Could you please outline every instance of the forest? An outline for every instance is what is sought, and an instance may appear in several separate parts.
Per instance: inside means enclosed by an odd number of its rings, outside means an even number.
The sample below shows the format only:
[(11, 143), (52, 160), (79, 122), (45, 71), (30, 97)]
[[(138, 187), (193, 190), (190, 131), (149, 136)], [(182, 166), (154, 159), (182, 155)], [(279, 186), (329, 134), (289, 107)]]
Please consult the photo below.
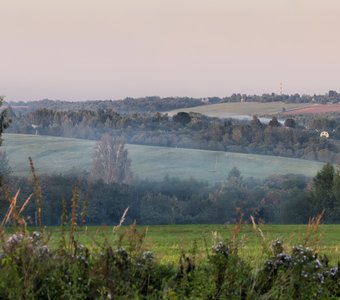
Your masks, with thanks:
[[(308, 223), (309, 218), (325, 210), (324, 221), (328, 223), (340, 223), (340, 173), (331, 164), (326, 164), (322, 170), (312, 179), (297, 175), (272, 176), (264, 180), (260, 180), (252, 178), (243, 178), (236, 166), (227, 174), (224, 182), (213, 185), (192, 179), (184, 180), (168, 176), (158, 183), (146, 180), (133, 180), (128, 184), (113, 182), (105, 183), (103, 179), (93, 180), (89, 175), (83, 174), (64, 175), (60, 174), (44, 175), (38, 177), (39, 183), (41, 187), (43, 212), (42, 223), (46, 225), (59, 225), (64, 201), (67, 207), (71, 207), (72, 191), (76, 185), (79, 192), (79, 216), (85, 205), (88, 212), (85, 222), (90, 225), (107, 224), (113, 224), (118, 221), (125, 209), (129, 207), (129, 213), (126, 219), (127, 225), (136, 222), (140, 224), (211, 224), (236, 223), (240, 210), (242, 213), (244, 222), (250, 222), (250, 215), (255, 216), (261, 223), (290, 224)], [(11, 176), (7, 176), (2, 188), (8, 193), (14, 193), (20, 189), (20, 198), (27, 198), (34, 190), (34, 178), (18, 178)], [(35, 225), (35, 210), (36, 206), (33, 201), (28, 206), (26, 210), (29, 225)], [(9, 204), (3, 192), (0, 211), (4, 214)]]
[[(159, 146), (174, 147), (260, 154), (274, 155), (299, 158), (335, 163), (340, 162), (340, 156), (337, 144), (333, 141), (340, 138), (340, 120), (323, 118), (296, 120), (288, 117), (282, 125), (274, 115), (268, 124), (262, 123), (256, 115), (251, 121), (244, 121), (233, 119), (225, 119), (213, 118), (198, 114), (191, 114), (180, 112), (172, 117), (161, 113), (144, 113), (122, 114), (110, 109), (106, 110), (99, 109), (95, 110), (61, 111), (46, 109), (40, 109), (29, 113), (16, 115), (12, 110), (8, 114), (11, 124), (6, 132), (14, 133), (47, 135), (99, 140), (103, 134), (109, 134), (115, 137), (123, 138), (126, 143)], [(327, 130), (331, 132), (332, 140), (323, 139), (318, 135), (320, 130)]]

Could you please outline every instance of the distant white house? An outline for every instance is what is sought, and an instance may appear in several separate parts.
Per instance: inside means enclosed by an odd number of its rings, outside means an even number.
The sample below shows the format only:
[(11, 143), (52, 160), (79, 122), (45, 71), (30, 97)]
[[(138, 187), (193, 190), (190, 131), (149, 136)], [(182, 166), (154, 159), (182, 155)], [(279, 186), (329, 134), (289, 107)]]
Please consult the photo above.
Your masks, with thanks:
[(329, 138), (329, 133), (326, 131), (322, 131), (320, 134), (320, 138), (327, 138), (325, 139)]
[(38, 129), (40, 126), (41, 125), (31, 124), (32, 128), (35, 129), (35, 135), (38, 135)]

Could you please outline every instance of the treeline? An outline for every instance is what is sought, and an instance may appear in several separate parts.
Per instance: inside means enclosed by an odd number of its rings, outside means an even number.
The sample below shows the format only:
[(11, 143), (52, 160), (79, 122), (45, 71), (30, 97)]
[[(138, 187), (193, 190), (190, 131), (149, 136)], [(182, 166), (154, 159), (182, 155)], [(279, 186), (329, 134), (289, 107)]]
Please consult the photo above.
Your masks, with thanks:
[(123, 113), (146, 112), (152, 112), (167, 111), (180, 108), (191, 107), (207, 104), (219, 103), (217, 99), (211, 98), (208, 102), (202, 101), (202, 99), (186, 97), (171, 97), (163, 98), (155, 96), (154, 97), (132, 98), (127, 98), (123, 100), (94, 100), (72, 102), (68, 101), (52, 100), (47, 99), (43, 100), (26, 102), (19, 102), (7, 103), (7, 106), (12, 107), (17, 111), (21, 113), (25, 113), (45, 108), (54, 110), (63, 111), (96, 110), (101, 109), (106, 110), (111, 109)]
[[(117, 223), (126, 208), (130, 207), (126, 221), (131, 224), (135, 221), (139, 224), (172, 224), (235, 223), (238, 218), (238, 211), (242, 212), (244, 221), (249, 222), (250, 215), (265, 223), (306, 223), (310, 217), (315, 215), (325, 209), (325, 222), (340, 222), (340, 174), (330, 165), (326, 165), (316, 176), (312, 181), (305, 177), (297, 175), (273, 176), (264, 180), (260, 180), (252, 178), (243, 178), (236, 167), (229, 173), (224, 182), (211, 186), (204, 182), (166, 177), (161, 182), (137, 181), (130, 185), (106, 184), (101, 181), (89, 182), (87, 176), (63, 175), (45, 175), (39, 177), (42, 192), (43, 224), (48, 225), (59, 225), (62, 212), (62, 201), (66, 201), (66, 207), (71, 207), (72, 189), (75, 184), (79, 189), (78, 216), (82, 215), (84, 204), (87, 208), (86, 224), (112, 224)], [(32, 180), (23, 178), (12, 178), (3, 192), (0, 210), (2, 215), (7, 211), (9, 201), (3, 197), (9, 194), (8, 185), (13, 195), (20, 187), (20, 198), (24, 199), (33, 192), (34, 185)], [(32, 200), (26, 210), (27, 221), (29, 225), (34, 225), (36, 206)]]
[[(287, 119), (284, 126), (274, 117), (268, 124), (263, 124), (255, 115), (252, 121), (244, 121), (229, 119), (210, 118), (199, 114), (189, 114), (181, 112), (172, 117), (161, 113), (144, 113), (122, 114), (111, 109), (103, 110), (60, 111), (45, 109), (40, 109), (29, 113), (16, 115), (11, 113), (12, 123), (6, 132), (15, 133), (49, 135), (98, 140), (102, 135), (107, 133), (116, 137), (123, 137), (127, 143), (158, 146), (192, 148), (196, 149), (215, 150), (283, 156), (337, 163), (340, 163), (340, 154), (338, 148), (334, 142), (324, 139), (320, 139), (319, 133), (314, 130), (310, 130), (298, 125), (294, 119)], [(332, 137), (340, 136), (340, 126), (333, 126)]]
[(312, 116), (306, 115), (300, 115), (298, 116), (294, 116), (294, 120), (298, 123), (303, 125), (304, 127), (317, 132), (326, 131), (330, 133), (332, 139), (340, 139), (340, 116), (338, 115), (314, 116), (313, 114)]
[(301, 103), (319, 103), (323, 104), (330, 103), (340, 103), (340, 94), (331, 89), (327, 94), (321, 95), (301, 95), (297, 93), (289, 95), (287, 94), (265, 93), (261, 95), (251, 95), (235, 93), (230, 96), (220, 97), (193, 98), (191, 97), (167, 97), (163, 98), (158, 96), (154, 96), (135, 98), (126, 98), (122, 100), (93, 100), (72, 102), (68, 101), (43, 99), (43, 100), (26, 102), (22, 101), (5, 103), (6, 106), (11, 106), (15, 107), (17, 111), (26, 112), (44, 108), (56, 110), (74, 110), (72, 111), (83, 110), (112, 109), (121, 113), (144, 112), (163, 112), (180, 108), (191, 107), (208, 104), (236, 102), (261, 102), (259, 103), (270, 102)]

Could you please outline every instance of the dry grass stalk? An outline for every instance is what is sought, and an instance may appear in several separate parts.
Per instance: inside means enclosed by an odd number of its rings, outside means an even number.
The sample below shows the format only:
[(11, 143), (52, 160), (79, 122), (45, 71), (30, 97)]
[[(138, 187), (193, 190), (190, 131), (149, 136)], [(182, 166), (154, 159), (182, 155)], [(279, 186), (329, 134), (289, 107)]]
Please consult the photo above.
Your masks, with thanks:
[(266, 238), (263, 232), (256, 224), (255, 220), (253, 216), (250, 216), (251, 221), (253, 226), (253, 229), (255, 233), (260, 239), (263, 251), (266, 254), (271, 254), (270, 248), (268, 247), (267, 243)]
[(236, 254), (237, 254), (239, 246), (239, 244), (238, 237), (241, 230), (242, 220), (242, 213), (240, 208), (236, 208), (236, 212), (238, 216), (238, 220), (237, 222), (233, 227), (231, 233), (231, 243), (232, 251)]
[(127, 207), (124, 212), (122, 216), (118, 225), (114, 226), (112, 232), (115, 233), (121, 226), (124, 223), (126, 215), (129, 209), (129, 207)]
[(29, 202), (32, 197), (32, 194), (25, 200), (23, 204), (19, 210), (19, 212), (17, 212), (16, 207), (17, 207), (18, 197), (20, 192), (20, 188), (14, 196), (9, 198), (10, 204), (6, 214), (1, 223), (0, 228), (0, 235), (3, 235), (5, 226), (9, 221), (12, 217), (14, 219), (19, 226), (21, 226), (25, 227), (26, 223), (23, 217), (20, 216)]
[(29, 196), (25, 201), (21, 207), (19, 211), (19, 215), (22, 213), (31, 199), (33, 195), (32, 193), (30, 196), (29, 194)]
[(26, 223), (25, 219), (21, 215), (29, 202), (33, 195), (32, 193), (24, 202), (22, 206), (20, 208), (18, 213), (15, 205), (15, 207), (14, 207), (12, 215), (13, 215), (13, 219), (15, 220), (16, 224), (17, 225), (21, 228), (24, 233), (26, 229)]
[(66, 247), (66, 235), (67, 217), (67, 212), (66, 203), (65, 199), (63, 199), (62, 203), (62, 207), (61, 224), (61, 232), (60, 243), (59, 245), (61, 249), (65, 249)]
[(35, 170), (33, 163), (33, 161), (31, 157), (27, 158), (29, 159), (31, 171), (33, 177), (34, 187), (34, 193), (36, 201), (37, 215), (37, 222), (40, 227), (42, 224), (42, 194), (40, 185)]
[(123, 240), (126, 239), (128, 248), (128, 250), (130, 253), (130, 255), (137, 255), (141, 252), (145, 245), (145, 239), (148, 231), (148, 227), (145, 227), (142, 231), (138, 231), (137, 228), (136, 222), (133, 223), (133, 224), (126, 228), (125, 232), (122, 234), (119, 240), (119, 245), (123, 244)]
[(81, 225), (84, 226), (86, 222), (87, 215), (88, 205), (88, 200), (86, 197), (85, 200), (84, 199), (81, 213)]
[(253, 216), (250, 216), (253, 226), (254, 231), (261, 237), (262, 241), (264, 241), (265, 243), (266, 239), (262, 231), (256, 224), (255, 220)]
[(79, 196), (78, 187), (75, 185), (73, 188), (72, 192), (71, 209), (71, 215), (70, 234), (70, 244), (71, 246), (74, 242), (74, 236), (77, 223), (77, 213)]
[(0, 226), (3, 228), (7, 223), (10, 219), (16, 207), (17, 199), (20, 192), (20, 190), (18, 190), (14, 197), (11, 198), (10, 205), (8, 210)]
[(240, 208), (236, 208), (236, 212), (238, 216), (238, 221), (235, 225), (232, 230), (232, 236), (231, 234), (232, 240), (232, 242), (235, 243), (240, 232), (242, 223), (242, 213)]
[[(310, 218), (306, 229), (306, 233), (303, 242), (303, 244), (305, 247), (309, 245), (314, 245), (318, 243), (320, 236), (316, 235), (316, 234), (318, 231), (320, 224), (325, 212), (325, 210), (324, 209), (321, 213), (314, 217)], [(312, 239), (313, 237), (314, 235), (314, 239)]]

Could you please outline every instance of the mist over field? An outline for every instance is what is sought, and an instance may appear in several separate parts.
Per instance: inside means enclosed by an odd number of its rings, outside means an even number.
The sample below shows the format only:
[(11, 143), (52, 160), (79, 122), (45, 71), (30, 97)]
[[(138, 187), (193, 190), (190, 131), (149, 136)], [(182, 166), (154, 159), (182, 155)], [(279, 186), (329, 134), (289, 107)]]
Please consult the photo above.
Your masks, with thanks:
[[(49, 196), (43, 222), (53, 225), (58, 223), (61, 210), (60, 198), (71, 199), (73, 186), (79, 186), (82, 196), (88, 197), (91, 216), (86, 218), (89, 224), (110, 223), (118, 219), (126, 207), (131, 207), (125, 222), (136, 221), (140, 224), (236, 223), (238, 211), (241, 211), (247, 223), (251, 215), (267, 223), (303, 223), (326, 207), (325, 220), (338, 223), (339, 216), (337, 210), (332, 208), (337, 204), (338, 172), (333, 165), (340, 161), (340, 120), (336, 111), (329, 113), (336, 106), (340, 96), (335, 90), (325, 95), (312, 96), (266, 94), (260, 95), (237, 94), (222, 98), (215, 97), (206, 99), (149, 97), (116, 101), (71, 102), (46, 100), (27, 103), (18, 103), (18, 107), (10, 107), (5, 113), (11, 122), (4, 135), (3, 150), (4, 169), (12, 182), (13, 187), (20, 187), (28, 193), (30, 189), (32, 172), (28, 157), (32, 159), (35, 172), (40, 178), (43, 194)], [(314, 108), (317, 115), (300, 113)], [(324, 198), (325, 189), (332, 190), (328, 197)]]
[[(322, 168), (323, 163), (303, 160), (271, 156), (251, 155), (227, 152), (161, 147), (130, 145), (126, 146), (132, 161), (132, 171), (137, 178), (153, 180), (161, 180), (166, 176), (188, 179), (192, 178), (208, 182), (212, 184), (226, 180), (228, 174), (234, 166), (240, 170), (243, 177), (265, 178), (270, 176), (290, 174), (299, 174), (311, 177)], [(28, 157), (32, 157), (38, 173), (55, 173), (90, 172), (96, 142), (77, 139), (29, 135), (4, 134), (3, 149), (7, 154), (13, 173), (20, 176), (29, 176), (30, 172)]]

